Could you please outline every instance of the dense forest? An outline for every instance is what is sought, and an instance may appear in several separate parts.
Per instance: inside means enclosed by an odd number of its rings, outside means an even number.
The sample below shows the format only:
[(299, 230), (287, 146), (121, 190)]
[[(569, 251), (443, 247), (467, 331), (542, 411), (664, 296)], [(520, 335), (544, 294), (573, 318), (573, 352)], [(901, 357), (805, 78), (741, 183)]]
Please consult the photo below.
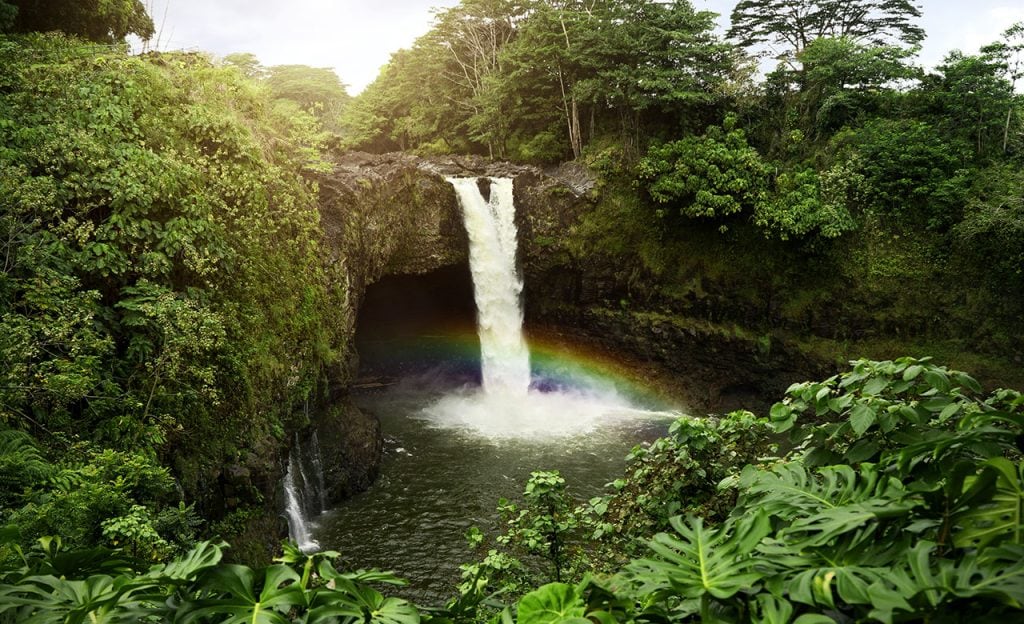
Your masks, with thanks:
[[(1024, 69), (1024, 32), (1018, 24), (980, 51), (951, 51), (940, 65), (928, 72), (913, 63), (923, 33), (914, 23), (920, 11), (908, 2), (741, 2), (736, 6), (727, 39), (715, 34), (713, 15), (695, 11), (689, 3), (638, 2), (465, 2), (438, 15), (436, 26), (410, 49), (396, 53), (380, 75), (342, 114), (342, 146), (370, 150), (412, 149), (421, 153), (470, 152), (543, 164), (576, 158), (600, 174), (605, 188), (597, 209), (570, 236), (565, 249), (589, 262), (604, 256), (620, 275), (622, 298), (645, 307), (696, 311), (708, 306), (706, 292), (718, 286), (725, 293), (709, 316), (758, 328), (858, 342), (864, 354), (883, 355), (878, 343), (897, 335), (905, 346), (931, 353), (981, 352), (1009, 359), (1021, 353), (1022, 249), (1019, 244), (1021, 122), (1016, 87)], [(754, 55), (766, 45), (779, 55), (777, 65)], [(758, 67), (773, 67), (763, 78)]]
[[(0, 622), (521, 622), (739, 622), (790, 623), (1011, 621), (1024, 607), (1024, 401), (1020, 386), (1024, 300), (1024, 23), (979, 50), (951, 51), (935, 69), (917, 66), (921, 9), (907, 0), (740, 0), (724, 34), (687, 0), (467, 0), (437, 14), (432, 30), (390, 60), (367, 90), (352, 98), (332, 70), (295, 65), (264, 67), (253, 54), (129, 53), (126, 36), (153, 37), (155, 27), (140, 0), (0, 0)], [(786, 343), (839, 372), (825, 380), (794, 383), (768, 412), (679, 418), (666, 437), (633, 451), (627, 472), (605, 496), (578, 502), (559, 473), (535, 472), (518, 503), (503, 502), (504, 534), (466, 536), (481, 552), (446, 605), (416, 605), (378, 590), (403, 582), (387, 572), (338, 572), (335, 552), (305, 554), (287, 543), (270, 566), (254, 535), (275, 503), (243, 479), (266, 455), (279, 455), (348, 355), (353, 328), (345, 263), (325, 250), (317, 178), (347, 151), (483, 156), (546, 167), (573, 160), (596, 179), (589, 211), (550, 246), (552, 253), (607, 276), (597, 307), (628, 315), (658, 315), (738, 328), (767, 349)]]

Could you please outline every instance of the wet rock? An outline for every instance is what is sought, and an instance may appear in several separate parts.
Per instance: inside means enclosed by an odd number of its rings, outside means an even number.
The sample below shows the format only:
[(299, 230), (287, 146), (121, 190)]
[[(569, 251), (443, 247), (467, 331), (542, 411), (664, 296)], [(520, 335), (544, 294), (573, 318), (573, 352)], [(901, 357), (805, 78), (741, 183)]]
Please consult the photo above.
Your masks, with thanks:
[(477, 186), (481, 195), (486, 201), (490, 202), (491, 188), (491, 182), (490, 178), (484, 177), (478, 177), (477, 180)]
[(318, 435), (324, 474), (325, 502), (330, 506), (368, 488), (379, 474), (380, 460), (383, 449), (383, 437), (378, 419), (359, 410), (346, 395), (314, 418), (312, 424)]

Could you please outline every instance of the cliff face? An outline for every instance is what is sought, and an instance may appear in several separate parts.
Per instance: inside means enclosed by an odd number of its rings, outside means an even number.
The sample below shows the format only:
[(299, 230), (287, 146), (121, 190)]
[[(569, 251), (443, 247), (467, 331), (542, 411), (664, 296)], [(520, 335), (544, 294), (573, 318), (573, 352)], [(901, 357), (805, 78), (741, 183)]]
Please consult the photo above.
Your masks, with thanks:
[(321, 218), (329, 250), (336, 261), (343, 262), (350, 280), (349, 289), (356, 309), (365, 287), (385, 275), (416, 274), (467, 261), (468, 245), (459, 210), (451, 187), (438, 172), (430, 171), (421, 159), (401, 154), (377, 156), (351, 154), (339, 159), (333, 172), (320, 180)]
[(594, 342), (606, 350), (630, 355), (668, 373), (694, 413), (719, 412), (742, 408), (762, 409), (795, 380), (822, 376), (829, 367), (807, 357), (788, 346), (740, 325), (712, 323), (702, 316), (661, 301), (646, 299), (631, 286), (647, 279), (637, 267), (585, 249), (580, 231), (586, 216), (594, 212), (605, 198), (596, 179), (581, 164), (569, 163), (549, 172), (525, 172), (516, 178), (517, 219), (520, 237), (520, 262), (524, 275), (527, 322), (569, 335), (570, 339)]

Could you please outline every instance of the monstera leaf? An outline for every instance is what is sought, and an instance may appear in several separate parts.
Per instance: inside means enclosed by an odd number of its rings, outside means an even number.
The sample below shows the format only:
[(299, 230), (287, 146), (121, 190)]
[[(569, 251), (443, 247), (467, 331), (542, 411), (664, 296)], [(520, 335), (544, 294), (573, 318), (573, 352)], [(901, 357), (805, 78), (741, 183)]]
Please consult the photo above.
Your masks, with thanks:
[(344, 622), (359, 622), (365, 624), (419, 624), (420, 618), (418, 610), (405, 600), (392, 597), (385, 597), (375, 589), (340, 576), (332, 580), (336, 588), (319, 589), (315, 591), (307, 621), (311, 623), (320, 622), (335, 622), (338, 617)]
[[(109, 624), (127, 624), (139, 621), (140, 595), (150, 588), (149, 584), (140, 583), (127, 576), (114, 577), (103, 575), (95, 575), (83, 580), (68, 580), (47, 575), (28, 577), (15, 586), (0, 586), (0, 615), (10, 612), (14, 614), (14, 621), (26, 624), (53, 624), (73, 622), (87, 622)], [(150, 610), (148, 614), (153, 615), (156, 610)]]
[(165, 564), (154, 565), (144, 576), (166, 582), (178, 582), (191, 581), (202, 572), (211, 568), (219, 563), (222, 557), (222, 549), (227, 547), (227, 543), (223, 542), (215, 544), (208, 542), (202, 542), (197, 545), (184, 556)]
[[(392, 572), (376, 570), (359, 570), (352, 572), (339, 572), (326, 560), (320, 560), (317, 570), (321, 577), (330, 580), (344, 579), (358, 583), (380, 583), (398, 586), (404, 586), (408, 584), (407, 580), (397, 576)], [(326, 555), (331, 553), (321, 553)]]
[(989, 501), (966, 510), (955, 518), (961, 528), (954, 536), (954, 545), (963, 548), (981, 548), (997, 541), (1006, 541), (1017, 544), (1024, 544), (1024, 462), (1020, 462), (1016, 465), (1004, 458), (995, 458), (986, 462), (985, 472), (977, 479), (984, 480), (987, 473), (995, 475), (995, 491)]
[(759, 510), (792, 523), (780, 533), (784, 538), (805, 548), (834, 543), (841, 535), (862, 541), (868, 539), (875, 521), (905, 516), (922, 503), (921, 499), (908, 493), (897, 479), (883, 475), (872, 464), (862, 464), (857, 471), (847, 465), (824, 467), (810, 473), (800, 462), (778, 465), (769, 471), (747, 468), (739, 484), (746, 489), (742, 505)]
[(717, 529), (707, 529), (700, 518), (690, 518), (685, 522), (678, 516), (670, 522), (678, 533), (678, 537), (665, 533), (656, 535), (648, 546), (658, 557), (633, 561), (626, 568), (643, 593), (668, 592), (686, 598), (699, 598), (709, 595), (722, 600), (754, 585), (765, 576), (765, 572), (755, 569), (751, 553), (771, 529), (768, 515), (759, 511)]
[(294, 607), (305, 606), (306, 596), (299, 585), (299, 575), (289, 567), (282, 565), (273, 565), (258, 572), (241, 565), (222, 565), (208, 571), (201, 580), (202, 587), (209, 592), (209, 596), (182, 606), (176, 621), (185, 624), (207, 621), (216, 621), (223, 624), (286, 624), (290, 621), (285, 614)]
[(907, 553), (903, 565), (893, 568), (890, 574), (872, 585), (868, 590), (874, 607), (870, 616), (885, 623), (899, 619), (895, 611), (914, 613), (915, 619), (928, 620), (927, 614), (954, 611), (953, 604), (959, 600), (972, 601), (981, 598), (988, 598), (993, 605), (1001, 603), (1015, 609), (1024, 608), (1024, 547), (1009, 545), (971, 553), (959, 560), (936, 558), (934, 542), (921, 541)]

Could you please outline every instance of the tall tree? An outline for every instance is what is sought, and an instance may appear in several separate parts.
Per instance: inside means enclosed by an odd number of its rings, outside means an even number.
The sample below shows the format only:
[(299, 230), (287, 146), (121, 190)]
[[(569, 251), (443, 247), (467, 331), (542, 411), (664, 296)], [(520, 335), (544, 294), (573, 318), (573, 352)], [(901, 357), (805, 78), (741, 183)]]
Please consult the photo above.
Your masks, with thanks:
[[(1001, 58), (1005, 68), (1006, 77), (1010, 82), (1011, 93), (1016, 93), (1017, 81), (1024, 77), (1024, 20), (1014, 24), (1002, 33), (1002, 40), (982, 49), (983, 53), (995, 58)], [(1011, 125), (1015, 108), (1019, 103), (1019, 97), (1008, 104), (1004, 127), (1003, 142), (1003, 152), (1008, 151)]]
[(887, 101), (891, 101), (894, 92), (886, 87), (900, 82), (920, 78), (921, 70), (908, 62), (913, 51), (894, 46), (862, 45), (848, 38), (823, 37), (813, 41), (796, 56), (801, 65), (801, 71), (794, 71), (781, 64), (770, 78), (778, 84), (783, 80), (789, 90), (786, 95), (791, 116), (787, 123), (797, 122), (799, 130), (820, 138), (860, 119), (873, 115)]
[(507, 79), (513, 83), (525, 109), (559, 111), (573, 156), (580, 156), (586, 137), (584, 118), (590, 114), (589, 135), (595, 133), (595, 118), (610, 113), (618, 117), (627, 135), (636, 133), (643, 112), (678, 113), (688, 105), (711, 100), (733, 61), (728, 49), (712, 35), (713, 14), (695, 11), (688, 0), (661, 2), (653, 0), (564, 0), (557, 2), (539, 2), (520, 27), (519, 35), (508, 49)]
[[(154, 24), (141, 0), (7, 0), (7, 4), (18, 8), (11, 29), (15, 32), (29, 32), (58, 30), (101, 43), (112, 43), (124, 40), (128, 35), (133, 34), (148, 40), (155, 32)], [(0, 29), (3, 25), (4, 2), (0, 0)]]
[(244, 52), (227, 54), (223, 59), (224, 64), (237, 68), (246, 78), (259, 79), (266, 77), (267, 71), (262, 65), (255, 54)]
[(936, 72), (926, 77), (918, 94), (925, 107), (924, 114), (933, 117), (934, 123), (947, 136), (960, 138), (974, 146), (975, 156), (982, 159), (1001, 154), (1005, 125), (1006, 110), (1014, 104), (1014, 94), (1004, 58), (985, 51), (976, 55), (967, 55), (955, 50), (936, 68)]
[(780, 47), (779, 56), (790, 60), (816, 39), (823, 37), (845, 37), (857, 42), (878, 45), (890, 45), (898, 41), (915, 46), (924, 39), (925, 32), (913, 22), (922, 16), (920, 7), (907, 0), (741, 0), (732, 11), (728, 36), (746, 47), (762, 44)]
[(434, 55), (434, 61), (440, 69), (441, 87), (449, 104), (460, 109), (473, 138), (485, 144), (490, 155), (503, 155), (504, 133), (493, 130), (503, 125), (488, 109), (487, 103), (494, 98), (487, 91), (493, 88), (493, 76), (501, 70), (502, 51), (515, 35), (517, 23), (528, 10), (526, 2), (515, 0), (464, 0), (460, 4), (439, 13), (434, 28), (416, 44)]

